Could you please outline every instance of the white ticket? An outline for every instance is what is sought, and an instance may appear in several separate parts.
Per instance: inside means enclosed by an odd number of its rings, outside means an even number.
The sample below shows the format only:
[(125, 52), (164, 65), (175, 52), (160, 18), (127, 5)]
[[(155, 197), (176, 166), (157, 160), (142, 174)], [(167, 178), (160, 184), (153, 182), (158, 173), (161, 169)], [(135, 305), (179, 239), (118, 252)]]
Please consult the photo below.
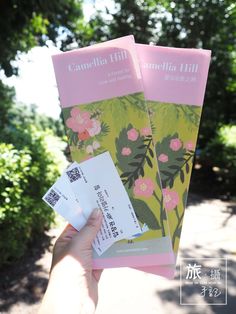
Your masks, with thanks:
[[(75, 203), (79, 204), (84, 211), (80, 210), (80, 215), (75, 216), (70, 215), (70, 220), (65, 216), (69, 206), (63, 210), (60, 205), (60, 212), (54, 205), (54, 209), (60, 213), (64, 217), (75, 227), (75, 224), (84, 225), (84, 218), (88, 219), (93, 209), (98, 208), (102, 209), (104, 220), (103, 218), (102, 226), (93, 242), (93, 246), (96, 252), (100, 255), (104, 252), (115, 242), (122, 239), (131, 237), (135, 234), (142, 232), (135, 213), (131, 203), (110, 155), (108, 152), (107, 152), (79, 164), (75, 162), (68, 167), (64, 172), (61, 178), (59, 189), (57, 181), (51, 189), (55, 190), (65, 191), (63, 186), (67, 186), (66, 191), (71, 189), (74, 193), (73, 198)], [(46, 197), (50, 191), (42, 198), (52, 207), (50, 203), (50, 198)]]
[[(60, 178), (56, 181), (43, 197), (43, 200), (52, 208), (69, 222), (73, 227), (79, 231), (86, 223), (87, 219), (89, 215), (86, 215), (86, 219), (77, 199), (76, 198), (67, 177), (64, 172)], [(96, 237), (94, 241), (93, 246), (96, 252), (100, 255), (108, 249), (115, 241), (112, 237), (108, 238), (107, 229), (102, 226), (101, 230), (99, 232), (99, 236)]]
[(141, 232), (141, 229), (139, 223), (128, 195), (119, 176), (109, 152), (106, 152), (79, 164), (75, 162), (66, 170), (66, 174), (77, 199), (83, 209), (84, 216), (88, 218), (94, 208), (99, 208), (102, 210), (104, 218), (102, 226), (95, 240), (95, 243), (100, 243), (102, 246), (134, 235)]
[(70, 187), (64, 173), (53, 185), (46, 193), (43, 197), (43, 200), (53, 209), (62, 216), (75, 228), (79, 231), (86, 223), (86, 219), (83, 214), (79, 203)]

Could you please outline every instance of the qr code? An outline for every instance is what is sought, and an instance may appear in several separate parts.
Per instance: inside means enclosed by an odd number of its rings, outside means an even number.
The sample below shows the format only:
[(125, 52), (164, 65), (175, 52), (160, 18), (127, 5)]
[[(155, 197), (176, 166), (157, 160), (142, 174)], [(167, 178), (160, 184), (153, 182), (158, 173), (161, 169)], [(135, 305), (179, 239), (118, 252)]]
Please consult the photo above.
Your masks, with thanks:
[(81, 175), (78, 168), (76, 167), (71, 170), (66, 172), (68, 176), (71, 183), (81, 178)]
[(54, 207), (60, 198), (60, 195), (56, 192), (54, 191), (56, 190), (51, 189), (49, 193), (45, 196), (45, 200), (53, 207)]

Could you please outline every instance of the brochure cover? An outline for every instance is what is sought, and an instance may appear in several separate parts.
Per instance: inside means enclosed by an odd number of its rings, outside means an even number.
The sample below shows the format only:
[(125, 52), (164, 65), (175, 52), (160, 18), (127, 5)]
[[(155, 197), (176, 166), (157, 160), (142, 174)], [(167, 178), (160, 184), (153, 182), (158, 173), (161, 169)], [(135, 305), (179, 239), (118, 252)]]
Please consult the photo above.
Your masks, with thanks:
[(174, 264), (174, 258), (166, 214), (163, 204), (163, 197), (158, 172), (157, 160), (155, 155), (149, 118), (144, 98), (141, 75), (133, 36), (128, 36), (100, 44), (63, 53), (53, 56), (53, 61), (63, 115), (68, 137), (72, 159), (78, 162), (86, 160), (107, 151), (109, 152), (127, 192), (143, 232), (125, 240), (120, 241), (111, 246), (105, 253), (99, 256), (94, 252), (94, 268), (103, 268), (125, 266), (136, 267), (169, 264)]
[[(159, 167), (164, 200), (164, 204), (166, 209), (170, 228), (173, 249), (177, 258), (181, 232), (188, 192), (201, 115), (210, 60), (211, 52), (208, 50), (196, 49), (174, 48), (136, 44), (143, 81), (145, 98), (147, 102), (151, 123), (155, 149)], [(174, 275), (174, 267), (171, 269), (167, 267), (154, 267), (151, 271), (155, 273), (169, 272), (169, 276)]]

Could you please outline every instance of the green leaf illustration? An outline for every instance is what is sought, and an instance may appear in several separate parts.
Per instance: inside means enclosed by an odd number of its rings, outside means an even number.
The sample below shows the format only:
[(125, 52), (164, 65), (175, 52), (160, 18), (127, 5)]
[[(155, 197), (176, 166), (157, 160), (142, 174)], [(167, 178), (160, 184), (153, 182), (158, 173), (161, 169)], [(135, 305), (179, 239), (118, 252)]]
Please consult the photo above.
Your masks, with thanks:
[(189, 172), (189, 165), (190, 164), (186, 163), (186, 167), (185, 167), (187, 175)]
[(142, 145), (138, 146), (138, 149), (141, 149), (146, 148), (146, 145)]
[(101, 125), (101, 133), (103, 136), (109, 133), (110, 129), (110, 127), (104, 122), (102, 122)]
[(140, 174), (143, 178), (144, 176), (144, 169), (142, 167), (140, 170)]
[(177, 229), (176, 230), (176, 237), (180, 238), (182, 228), (181, 227)]
[(146, 155), (142, 154), (138, 154), (133, 158), (135, 159), (139, 159), (144, 157)]
[(186, 188), (182, 196), (183, 208), (185, 208), (187, 200), (188, 193), (188, 189)]
[(132, 162), (128, 164), (131, 166), (137, 167), (141, 164), (139, 162)]
[(152, 158), (154, 158), (154, 154), (152, 149), (150, 147), (149, 149), (149, 153)]
[(142, 224), (146, 223), (149, 228), (150, 229), (154, 230), (158, 230), (162, 228), (161, 227), (160, 224), (155, 216), (149, 207), (144, 201), (132, 198), (131, 197), (131, 202), (133, 206), (138, 219)]
[(152, 169), (153, 165), (150, 158), (147, 156), (146, 157), (147, 164), (149, 165), (150, 169), (151, 167)]
[(185, 178), (183, 170), (181, 168), (180, 173), (180, 179), (183, 184)]
[(172, 188), (174, 184), (174, 178), (172, 177), (169, 181), (169, 187)]
[(170, 169), (172, 169), (177, 170), (175, 169), (179, 170), (180, 168), (180, 167), (176, 165), (172, 165), (167, 167)]
[[(145, 162), (149, 167), (153, 168), (152, 156), (147, 154), (151, 154), (154, 156), (153, 152), (150, 153), (150, 145), (152, 145), (152, 136), (146, 137), (140, 136), (140, 134), (136, 140), (128, 140), (128, 132), (135, 127), (130, 123), (127, 128), (122, 129), (120, 133), (118, 138), (115, 139), (116, 149), (117, 165), (122, 172), (121, 176), (123, 184), (128, 184), (128, 187), (131, 188), (135, 180), (140, 176), (144, 177), (144, 170)], [(129, 149), (129, 154), (124, 154), (124, 149)], [(144, 140), (148, 138), (148, 141)]]
[(120, 177), (122, 178), (127, 177), (132, 173), (130, 172), (124, 172), (126, 173), (122, 173)]
[(163, 154), (167, 156), (168, 158), (166, 162), (162, 162), (161, 160), (158, 160), (158, 164), (160, 171), (162, 184), (164, 187), (168, 186), (173, 187), (175, 178), (176, 179), (178, 176), (183, 184), (185, 180), (185, 175), (183, 169), (185, 169), (187, 174), (189, 171), (189, 162), (192, 162), (194, 151), (188, 151), (182, 146), (176, 151), (171, 149), (171, 140), (177, 140), (183, 143), (179, 137), (178, 133), (174, 133), (176, 134), (166, 136), (162, 141), (156, 144), (156, 153), (158, 158)]
[[(163, 121), (167, 121), (171, 122), (167, 125), (166, 124), (167, 132), (168, 133), (173, 132), (174, 127), (173, 127), (180, 118), (184, 119), (187, 129), (192, 130), (199, 128), (200, 116), (201, 111), (198, 106), (195, 106), (179, 104), (179, 105), (175, 104), (167, 103), (169, 104), (163, 103), (159, 103), (158, 106), (158, 112), (159, 118), (160, 116)], [(152, 102), (150, 102), (148, 107), (152, 106)], [(154, 106), (156, 105), (154, 102)]]
[[(135, 156), (140, 155), (145, 155), (146, 151), (146, 147), (147, 146), (143, 145), (143, 141), (142, 137), (138, 137), (136, 141), (131, 141), (128, 139), (127, 132), (134, 127), (130, 123), (127, 128), (122, 129), (120, 133), (118, 139), (117, 137), (115, 141), (116, 147), (116, 155), (118, 162), (118, 166), (122, 173), (128, 172), (132, 173), (134, 169), (133, 170), (134, 167), (129, 164), (137, 160), (134, 160)], [(125, 146), (126, 147), (130, 149), (131, 151), (130, 155), (126, 156), (122, 155), (122, 150)], [(142, 149), (138, 149), (142, 144), (143, 148)]]

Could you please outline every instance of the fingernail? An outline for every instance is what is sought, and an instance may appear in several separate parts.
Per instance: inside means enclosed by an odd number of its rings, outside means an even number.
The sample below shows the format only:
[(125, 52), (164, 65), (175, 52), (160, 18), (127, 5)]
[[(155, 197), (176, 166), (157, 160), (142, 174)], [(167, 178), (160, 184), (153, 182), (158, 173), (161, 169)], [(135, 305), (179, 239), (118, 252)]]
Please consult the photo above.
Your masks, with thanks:
[(102, 215), (102, 214), (101, 210), (97, 208), (98, 209), (94, 209), (91, 215), (91, 218), (94, 219), (99, 219)]

